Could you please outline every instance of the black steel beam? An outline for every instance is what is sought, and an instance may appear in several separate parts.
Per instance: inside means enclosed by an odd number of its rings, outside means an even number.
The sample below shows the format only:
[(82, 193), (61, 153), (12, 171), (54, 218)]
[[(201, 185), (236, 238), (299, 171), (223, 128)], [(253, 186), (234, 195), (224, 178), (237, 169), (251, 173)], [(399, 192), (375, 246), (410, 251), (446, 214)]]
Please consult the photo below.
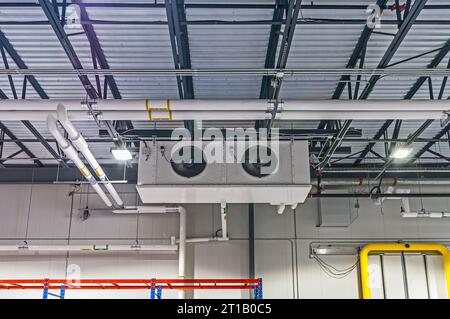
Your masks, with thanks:
[[(438, 53), (428, 65), (427, 68), (434, 68), (438, 66), (445, 57), (450, 51), (450, 38)], [(417, 92), (421, 87), (428, 77), (420, 77), (413, 85), (408, 92), (404, 97), (404, 99), (412, 99), (412, 98)]]
[[(373, 32), (375, 28), (371, 28), (366, 24), (351, 55), (346, 67), (353, 69), (362, 55)], [(350, 80), (350, 76), (343, 75), (345, 76), (341, 76), (340, 80), (338, 84), (332, 97), (334, 99), (339, 99), (341, 96), (345, 87), (345, 84)], [(377, 4), (380, 8), (384, 8), (388, 0), (377, 0)]]
[[(281, 32), (281, 25), (272, 25), (269, 37), (268, 46), (266, 54), (265, 64), (265, 68), (275, 68), (276, 55), (278, 46), (279, 39)], [(277, 21), (283, 19), (285, 8), (287, 5), (287, 0), (275, 0), (275, 4), (272, 21)], [(262, 80), (261, 88), (260, 93), (260, 99), (268, 99), (270, 95), (269, 92), (271, 85), (272, 77), (268, 76), (264, 76)]]
[[(8, 74), (8, 79), (10, 86), (11, 91), (13, 95), (14, 99), (17, 99), (17, 93), (13, 79), (11, 74)], [(9, 66), (5, 51), (3, 47), (0, 42), (0, 50), (4, 65), (5, 69), (8, 70), (9, 70)]]
[[(103, 50), (101, 46), (95, 31), (92, 25), (83, 24), (83, 29), (90, 44), (94, 50), (97, 59), (101, 69), (108, 69), (110, 68)], [(115, 100), (116, 99), (120, 99), (122, 98), (114, 77), (111, 75), (106, 75), (105, 77), (108, 83), (110, 89)], [(89, 20), (88, 14), (84, 6), (82, 0), (72, 0), (72, 3), (78, 5), (80, 8), (80, 18), (82, 21)]]
[[(190, 3), (186, 4), (186, 8), (193, 9), (247, 9), (251, 10), (258, 9), (265, 9), (269, 10), (274, 9), (275, 5), (262, 3), (215, 3), (211, 1), (211, 3)], [(140, 8), (153, 9), (164, 8), (164, 4), (156, 2), (91, 2), (83, 4), (83, 7), (90, 8)], [(302, 9), (313, 10), (352, 10), (359, 11), (367, 9), (367, 5), (361, 4), (320, 4), (312, 3), (302, 5)], [(39, 5), (33, 2), (11, 2), (1, 2), (0, 7), (23, 8), (29, 8), (38, 7)], [(425, 6), (425, 9), (432, 10), (450, 10), (450, 5), (444, 4), (432, 4)], [(62, 7), (62, 3), (58, 3), (58, 7)], [(381, 9), (385, 9), (391, 6), (385, 6)]]
[(8, 99), (8, 97), (0, 88), (0, 99)]
[[(28, 67), (20, 56), (2, 31), (0, 31), (0, 43), (15, 63), (19, 69), (28, 69)], [(31, 84), (38, 94), (42, 99), (48, 99), (49, 97), (33, 75), (28, 75), (25, 77), (30, 84)]]
[[(402, 146), (406, 147), (407, 146), (408, 146), (418, 137), (432, 124), (434, 120), (426, 120), (416, 131), (409, 136), (407, 142), (405, 142)], [(395, 159), (391, 157), (385, 164), (381, 169), (380, 173), (375, 177), (378, 178), (382, 177), (386, 170), (393, 164)]]
[[(10, 69), (9, 68), (4, 50), (5, 49), (20, 69), (28, 69), (25, 63), (11, 44), (4, 34), (0, 32), (0, 39), (1, 53), (6, 69)], [(22, 121), (22, 122), (50, 153), (56, 160), (61, 160), (61, 158), (29, 121)], [(25, 85), (29, 81), (33, 86), (38, 94), (43, 99), (48, 99), (48, 97), (34, 76), (25, 76), (24, 80)], [(21, 149), (21, 150), (31, 158), (37, 157), (20, 141), (15, 142)], [(2, 131), (12, 139), (17, 139), (13, 133), (7, 129), (3, 123), (0, 123), (2, 127)], [(17, 93), (13, 84), (12, 78), (10, 78), (11, 88), (13, 92), (14, 99), (18, 99)], [(34, 160), (38, 166), (45, 166), (38, 160)], [(8, 99), (7, 95), (1, 94), (2, 99)], [(23, 88), (22, 97), (24, 98), (25, 90)], [(61, 161), (63, 165), (67, 166), (65, 162)]]
[[(392, 139), (398, 139), (400, 132), (401, 127), (403, 122), (402, 120), (396, 120), (393, 133), (392, 135)], [(396, 142), (391, 142), (389, 146), (389, 153), (386, 155), (390, 156), (394, 150), (396, 146)]]
[[(417, 0), (414, 4), (410, 9), (408, 15), (404, 19), (400, 26), (398, 31), (387, 50), (381, 59), (377, 67), (378, 68), (384, 68), (389, 65), (389, 63), (400, 46), (402, 42), (411, 28), (427, 1), (428, 0)], [(381, 77), (377, 75), (370, 78), (359, 98), (360, 99), (367, 99), (374, 88), (377, 82)], [(354, 162), (354, 166), (360, 164), (361, 162), (374, 145), (374, 143), (370, 143), (365, 149), (360, 158)], [(382, 127), (375, 136), (375, 138), (380, 137), (385, 133), (388, 128), (393, 122), (389, 120), (384, 123)], [(444, 47), (438, 55), (441, 54), (442, 50), (447, 49), (447, 47)], [(413, 95), (418, 91), (416, 89)]]
[[(438, 98), (438, 99), (442, 99), (444, 94), (445, 89), (447, 84), (448, 78), (446, 75), (443, 79), (439, 93)], [(447, 65), (447, 69), (450, 69), (450, 57)]]
[[(301, 0), (289, 0), (288, 7), (286, 11), (286, 20), (277, 60), (277, 64), (276, 65), (277, 69), (284, 69), (286, 66), (295, 32), (296, 27), (301, 6)], [(279, 98), (283, 77), (276, 77), (270, 76), (265, 81), (263, 77), (262, 85), (266, 86), (261, 88), (261, 92), (264, 92), (264, 99), (269, 99), (276, 100)], [(262, 123), (256, 123), (256, 127), (267, 126), (269, 133), (273, 125), (278, 108), (278, 103), (275, 102), (273, 111), (272, 112), (272, 118)], [(268, 50), (268, 54), (276, 53), (276, 48), (270, 48), (274, 45), (269, 38)], [(270, 56), (266, 56), (266, 61), (273, 58)], [(278, 36), (275, 40), (278, 41)]]
[[(66, 54), (74, 69), (79, 70), (83, 69), (82, 64), (67, 35), (58, 17), (52, 7), (51, 3), (46, 0), (38, 0), (39, 3), (61, 45), (66, 53)], [(95, 99), (99, 97), (97, 93), (89, 79), (87, 75), (78, 75), (80, 80), (90, 99)]]
[(337, 133), (336, 133), (327, 149), (325, 150), (323, 156), (320, 152), (319, 157), (319, 159), (318, 157), (319, 163), (316, 167), (319, 171), (320, 170), (329, 164), (331, 158), (338, 148), (342, 142), (342, 140), (345, 136), (349, 130), (352, 122), (351, 120), (346, 120), (343, 125), (339, 129)]
[[(400, 27), (390, 45), (378, 64), (376, 69), (381, 69), (386, 67), (389, 63), (398, 49), (422, 10), (428, 0), (416, 0), (412, 6), (408, 14), (404, 19)], [(374, 88), (377, 82), (382, 76), (377, 75), (373, 75), (369, 80), (361, 94), (360, 99), (367, 99)]]
[[(16, 141), (15, 144), (28, 156), (33, 159), (34, 162), (36, 166), (40, 167), (44, 167), (43, 163), (41, 161), (37, 160), (35, 155), (21, 142), (20, 141)], [(0, 124), (0, 130), (4, 132), (10, 139), (17, 140), (17, 138), (1, 121)]]
[[(83, 68), (82, 64), (67, 35), (60, 20), (59, 20), (50, 3), (46, 0), (38, 0), (39, 3), (61, 45), (66, 53), (67, 56), (72, 65), (75, 70), (82, 70)], [(78, 76), (89, 98), (94, 100), (98, 98), (102, 98), (96, 90), (90, 81), (87, 75), (80, 74)], [(116, 145), (122, 146), (121, 142), (120, 137), (115, 131), (114, 125), (109, 121), (104, 121), (109, 132), (111, 136), (114, 140)]]
[[(427, 68), (436, 68), (450, 51), (450, 38), (444, 46), (440, 49), (438, 53), (428, 65)], [(404, 99), (412, 99), (417, 92), (424, 83), (429, 77), (420, 77), (413, 85), (408, 92), (404, 97)], [(380, 130), (374, 137), (374, 139), (379, 139), (384, 133), (391, 124), (393, 120), (387, 120), (384, 124)], [(367, 155), (367, 150), (375, 145), (375, 143), (370, 143), (366, 148), (363, 156), (354, 163), (355, 166), (360, 164), (365, 155)], [(441, 86), (441, 91), (439, 95), (439, 99), (442, 99), (443, 91)], [(445, 89), (446, 80), (444, 76), (443, 85)], [(450, 59), (447, 67), (450, 68)], [(445, 133), (443, 131), (442, 137)], [(421, 156), (425, 151), (420, 154)], [(417, 157), (417, 153), (415, 157)]]
[[(0, 131), (0, 157), (1, 159), (3, 155), (4, 143), (5, 133), (1, 130)], [(4, 163), (0, 162), (0, 168), (7, 168), (2, 164)]]
[[(188, 30), (186, 25), (182, 25), (181, 22), (186, 20), (186, 16), (184, 0), (177, 1), (171, 0), (165, 0), (165, 4), (170, 40), (175, 68), (176, 69), (191, 69), (191, 63)], [(193, 80), (192, 76), (177, 76), (177, 82), (180, 99), (195, 99)], [(194, 128), (194, 124), (193, 121), (185, 121), (185, 126), (189, 131), (193, 132)]]
[[(99, 40), (93, 26), (88, 24), (83, 24), (83, 29), (90, 44), (92, 53), (92, 58), (94, 65), (97, 65), (97, 60), (101, 69), (109, 69), (110, 67)], [(111, 91), (112, 95), (114, 99), (122, 99), (120, 91), (113, 75), (105, 75), (105, 80), (109, 87)], [(72, 3), (78, 5), (80, 8), (80, 17), (81, 21), (89, 20), (89, 16), (86, 9), (83, 5), (84, 4), (83, 0), (72, 0)], [(132, 121), (119, 121), (119, 125), (125, 124), (128, 129), (133, 129)], [(101, 87), (99, 82), (99, 78), (97, 76), (97, 92), (99, 97), (101, 98)], [(106, 92), (104, 92), (104, 96), (107, 97)]]
[[(75, 166), (70, 166), (70, 168), (61, 168), (56, 165), (43, 167), (44, 168), (35, 169), (29, 165), (15, 165), (11, 164), (6, 168), (0, 168), (0, 184), (17, 183), (21, 183), (28, 184), (32, 182), (38, 184), (52, 184), (56, 181), (65, 182), (80, 181), (84, 181), (84, 178)], [(123, 180), (124, 176), (126, 176), (126, 180), (131, 184), (137, 183), (137, 166), (135, 165), (125, 171), (126, 175), (124, 175), (124, 167), (113, 164), (103, 164), (102, 167), (108, 176), (110, 180)]]
[(409, 164), (411, 164), (415, 162), (417, 158), (418, 158), (424, 154), (426, 152), (434, 145), (436, 144), (436, 140), (438, 140), (447, 133), (450, 129), (450, 123), (449, 123), (444, 127), (433, 137), (433, 141), (428, 142), (423, 148), (416, 153), (415, 153), (413, 157), (408, 163)]
[[(358, 159), (353, 163), (354, 166), (359, 165), (362, 161), (367, 155), (370, 151), (375, 145), (377, 143), (373, 142), (370, 142), (365, 148)], [(393, 120), (387, 120), (379, 130), (374, 136), (373, 139), (377, 140), (381, 138), (389, 127), (393, 122)]]
[[(289, 0), (289, 7), (286, 13), (286, 23), (285, 27), (283, 31), (283, 36), (280, 47), (276, 66), (278, 69), (282, 69), (286, 68), (287, 63), (292, 43), (294, 36), (299, 14), (301, 6), (301, 0)], [(282, 77), (276, 87), (269, 85), (268, 90), (268, 94), (267, 98), (274, 99), (278, 99), (281, 87), (282, 81)]]
[(23, 123), (23, 125), (36, 137), (45, 148), (56, 160), (60, 162), (62, 166), (67, 168), (68, 166), (61, 156), (57, 153), (39, 132), (32, 124), (31, 122), (25, 120), (21, 122)]
[[(180, 25), (195, 25), (199, 26), (220, 25), (282, 25), (287, 22), (284, 20), (275, 21), (271, 20), (203, 20), (198, 20), (180, 21)], [(82, 24), (97, 25), (118, 25), (137, 26), (168, 25), (168, 22), (164, 20), (87, 20), (82, 22)], [(318, 19), (304, 19), (296, 21), (298, 25), (359, 25), (364, 24), (368, 21), (364, 19), (326, 19), (320, 18)], [(48, 25), (48, 21), (26, 20), (22, 20), (20, 21), (4, 21), (0, 22), (0, 25), (15, 26), (29, 26)], [(422, 19), (416, 21), (414, 25), (437, 26), (443, 26), (450, 25), (450, 20), (442, 19)], [(397, 20), (386, 20), (382, 22), (385, 25), (397, 25)]]
[(430, 149), (428, 149), (427, 152), (429, 152), (429, 153), (434, 155), (439, 158), (444, 159), (448, 161), (450, 161), (450, 158), (445, 156), (438, 152), (436, 152)]

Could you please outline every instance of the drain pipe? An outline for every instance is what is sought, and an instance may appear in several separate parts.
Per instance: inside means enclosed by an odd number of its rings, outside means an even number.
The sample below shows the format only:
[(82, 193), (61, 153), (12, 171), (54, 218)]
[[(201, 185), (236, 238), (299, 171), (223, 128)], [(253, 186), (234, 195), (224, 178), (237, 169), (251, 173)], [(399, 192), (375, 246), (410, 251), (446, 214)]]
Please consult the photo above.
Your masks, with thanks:
[[(178, 212), (180, 216), (179, 243), (179, 257), (178, 278), (181, 279), (185, 279), (186, 256), (186, 211), (184, 207), (178, 205)], [(185, 299), (185, 290), (178, 290), (178, 299)]]
[(111, 207), (113, 206), (110, 200), (92, 175), (89, 170), (84, 164), (79, 157), (78, 154), (74, 148), (62, 135), (58, 129), (57, 125), (57, 121), (53, 115), (49, 114), (47, 118), (47, 125), (50, 132), (56, 140), (59, 145), (69, 159), (73, 161), (76, 166), (92, 187), (97, 193), (106, 205), (106, 206)]
[(222, 240), (226, 240), (228, 238), (227, 227), (227, 217), (228, 211), (227, 204), (225, 203), (221, 203), (221, 216), (222, 234)]
[[(137, 214), (144, 213), (179, 213), (180, 218), (179, 225), (179, 242), (178, 240), (179, 247), (178, 252), (179, 252), (178, 275), (178, 279), (185, 279), (186, 257), (186, 209), (182, 206), (176, 205), (174, 206), (143, 206), (130, 208), (130, 207), (122, 209), (117, 210), (113, 210), (113, 213), (124, 214), (128, 214), (133, 213)], [(185, 299), (185, 290), (178, 290), (178, 299)]]
[(59, 103), (57, 107), (58, 120), (62, 125), (67, 132), (69, 137), (73, 144), (83, 155), (89, 163), (94, 170), (96, 174), (104, 184), (109, 193), (113, 198), (116, 203), (119, 207), (123, 207), (123, 202), (120, 196), (117, 192), (114, 187), (109, 181), (106, 175), (96, 159), (95, 158), (90, 150), (88, 145), (83, 137), (76, 129), (72, 124), (68, 117), (67, 111), (63, 104)]

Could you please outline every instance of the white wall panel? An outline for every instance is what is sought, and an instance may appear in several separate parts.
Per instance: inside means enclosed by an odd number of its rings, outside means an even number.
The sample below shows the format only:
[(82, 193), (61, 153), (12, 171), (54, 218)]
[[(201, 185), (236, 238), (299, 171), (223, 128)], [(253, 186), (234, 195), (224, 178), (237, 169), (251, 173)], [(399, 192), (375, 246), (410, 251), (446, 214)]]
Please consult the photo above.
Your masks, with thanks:
[[(200, 279), (209, 279), (220, 278), (225, 279), (248, 278), (248, 241), (229, 241), (231, 242), (211, 243), (202, 243), (195, 246), (194, 277)], [(194, 298), (212, 299), (231, 298), (244, 298), (248, 297), (248, 291), (240, 290), (194, 290)]]
[(385, 287), (385, 295), (386, 299), (405, 299), (405, 294), (403, 276), (401, 262), (401, 257), (398, 255), (383, 255), (383, 272)]
[(429, 297), (427, 282), (427, 275), (423, 255), (405, 255), (406, 276), (407, 280), (408, 288), (408, 295), (409, 299), (428, 299)]
[(293, 243), (287, 240), (277, 241), (268, 241), (260, 240), (255, 243), (255, 248), (258, 253), (255, 258), (256, 278), (263, 278), (263, 288), (264, 298), (279, 299), (292, 299), (295, 294), (295, 285), (294, 281), (295, 275), (295, 264), (293, 247)]
[[(274, 207), (255, 205), (256, 275), (263, 278), (265, 297), (290, 298), (297, 297), (297, 288), (299, 298), (358, 298), (358, 278), (355, 271), (345, 278), (339, 280), (328, 277), (309, 256), (309, 244), (315, 241), (349, 241), (362, 242), (370, 240), (407, 240), (430, 238), (447, 240), (450, 229), (450, 220), (413, 219), (405, 220), (400, 217), (400, 201), (387, 199), (382, 206), (377, 206), (369, 199), (360, 199), (357, 219), (348, 227), (317, 227), (317, 199), (308, 199), (305, 204), (298, 206), (295, 213), (288, 208), (283, 215), (278, 215)], [(87, 188), (83, 187), (83, 194), (75, 194), (71, 220), (71, 199), (68, 195), (72, 188), (67, 185), (34, 185), (30, 211), (29, 232), (30, 244), (67, 244), (70, 223), (71, 243), (130, 244), (134, 242), (137, 232), (143, 243), (167, 243), (170, 237), (178, 235), (178, 214), (154, 215), (140, 215), (137, 228), (137, 215), (113, 215), (107, 212), (93, 212), (87, 221), (80, 221), (79, 216), (83, 207), (99, 208), (103, 207), (96, 194), (85, 195)], [(190, 245), (188, 251), (188, 274), (197, 278), (246, 278), (248, 274), (248, 205), (230, 205), (228, 215), (230, 242)], [(87, 276), (104, 277), (156, 277), (177, 278), (176, 256), (148, 255), (144, 256), (122, 255), (101, 256), (71, 255), (69, 262), (81, 263), (83, 273)], [(31, 189), (30, 185), (0, 185), (0, 218), (0, 244), (18, 244), (24, 240)], [(0, 258), (0, 273), (2, 278), (37, 277), (59, 277), (65, 274), (66, 256), (1, 256)], [(221, 228), (218, 205), (187, 205), (188, 217), (188, 237), (199, 237), (210, 236)], [(442, 265), (437, 256), (427, 257), (430, 292), (431, 298), (441, 298), (446, 296)], [(117, 185), (126, 203), (133, 206), (136, 202), (135, 185)], [(338, 268), (346, 268), (354, 262), (354, 256), (324, 257), (326, 261)], [(422, 201), (427, 208), (448, 210), (448, 199), (429, 199)], [(216, 291), (213, 295), (202, 292), (196, 293), (196, 297), (211, 296), (220, 298), (245, 296), (243, 292), (234, 291), (222, 292)], [(293, 264), (290, 240), (297, 245), (296, 273), (292, 271)], [(388, 297), (403, 296), (402, 285), (389, 289)], [(401, 278), (398, 271), (387, 275), (392, 282)], [(147, 298), (146, 294), (131, 293), (126, 296)], [(7, 296), (32, 296), (26, 293), (14, 292)], [(412, 205), (421, 205), (420, 199), (413, 199)], [(354, 209), (355, 200), (351, 199), (349, 208)], [(37, 238), (52, 239), (38, 241)], [(40, 292), (33, 296), (40, 297)]]

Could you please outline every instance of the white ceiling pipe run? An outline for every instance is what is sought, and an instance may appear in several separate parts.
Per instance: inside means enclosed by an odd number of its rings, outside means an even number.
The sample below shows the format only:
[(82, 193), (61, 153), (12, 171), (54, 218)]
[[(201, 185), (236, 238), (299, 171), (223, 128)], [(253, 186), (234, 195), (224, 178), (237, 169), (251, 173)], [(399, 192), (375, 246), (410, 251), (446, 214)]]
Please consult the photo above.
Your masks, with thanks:
[(450, 103), (445, 100), (425, 100), (345, 100), (313, 100), (311, 101), (284, 101), (281, 113), (276, 117), (282, 120), (296, 120), (300, 119), (307, 120), (376, 120), (394, 119), (411, 120), (436, 119), (441, 119), (446, 111), (450, 110)]
[[(200, 120), (230, 120), (263, 119), (269, 117), (274, 104), (265, 100), (127, 100), (98, 100), (92, 108), (102, 112), (102, 118), (106, 120), (146, 120), (158, 118), (162, 119), (183, 120), (195, 119)], [(290, 100), (280, 102), (277, 118), (284, 120), (352, 120), (374, 120), (397, 119), (406, 120), (441, 119), (450, 108), (450, 103), (446, 100)], [(80, 100), (57, 100), (53, 101), (43, 100), (1, 100), (0, 105), (0, 117), (4, 120), (44, 120), (47, 113), (54, 111), (54, 106), (60, 103), (64, 105), (69, 112), (70, 119), (74, 121), (89, 119), (87, 109)]]
[(89, 170), (84, 164), (79, 157), (78, 154), (74, 148), (62, 135), (59, 130), (57, 126), (57, 121), (53, 115), (49, 114), (47, 118), (47, 125), (50, 132), (56, 140), (59, 145), (69, 159), (72, 160), (75, 165), (97, 193), (104, 202), (106, 206), (111, 207), (113, 206), (111, 202), (108, 197), (92, 175)]
[[(204, 121), (213, 120), (236, 120), (263, 120), (268, 118), (266, 111), (246, 111), (242, 110), (233, 112), (227, 111), (216, 111), (197, 111), (173, 112), (172, 121), (195, 120), (200, 120)], [(144, 110), (142, 111), (124, 110), (121, 111), (113, 110), (108, 110), (102, 111), (100, 119), (113, 121), (120, 120), (143, 121), (150, 121), (148, 112)], [(49, 111), (10, 111), (4, 111), (0, 110), (0, 118), (5, 121), (16, 121), (21, 120), (40, 121), (44, 121)], [(69, 111), (71, 121), (81, 121), (92, 120), (92, 117), (86, 111), (75, 110), (77, 111)], [(167, 112), (153, 112), (153, 119), (158, 118), (167, 118)]]
[(91, 166), (96, 174), (104, 184), (103, 184), (108, 191), (111, 196), (119, 207), (123, 207), (123, 202), (120, 196), (115, 189), (113, 185), (109, 182), (107, 177), (103, 170), (95, 158), (90, 150), (88, 145), (83, 137), (76, 129), (72, 124), (68, 117), (66, 108), (60, 103), (57, 108), (58, 119), (59, 121), (67, 132), (70, 139), (75, 147), (80, 151)]
[(114, 251), (115, 252), (136, 251), (140, 251), (144, 252), (146, 251), (153, 252), (157, 251), (170, 252), (174, 252), (179, 248), (175, 245), (29, 245), (25, 246), (7, 245), (0, 245), (0, 252), (24, 252), (28, 251), (33, 252), (93, 252)]

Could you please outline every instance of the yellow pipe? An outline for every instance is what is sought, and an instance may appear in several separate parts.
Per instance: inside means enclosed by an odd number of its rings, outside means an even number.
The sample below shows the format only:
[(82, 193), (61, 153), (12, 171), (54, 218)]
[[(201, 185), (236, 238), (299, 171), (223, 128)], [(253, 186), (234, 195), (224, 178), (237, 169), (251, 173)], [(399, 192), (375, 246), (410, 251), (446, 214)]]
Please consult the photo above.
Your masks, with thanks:
[(381, 244), (371, 244), (364, 246), (360, 253), (360, 258), (361, 280), (363, 299), (371, 299), (370, 282), (369, 265), (368, 258), (370, 253), (399, 252), (411, 252), (416, 253), (439, 254), (443, 256), (444, 266), (447, 288), (447, 298), (450, 298), (450, 252), (446, 246), (439, 244), (417, 243), (416, 244), (406, 243), (399, 244), (393, 243), (383, 243)]

